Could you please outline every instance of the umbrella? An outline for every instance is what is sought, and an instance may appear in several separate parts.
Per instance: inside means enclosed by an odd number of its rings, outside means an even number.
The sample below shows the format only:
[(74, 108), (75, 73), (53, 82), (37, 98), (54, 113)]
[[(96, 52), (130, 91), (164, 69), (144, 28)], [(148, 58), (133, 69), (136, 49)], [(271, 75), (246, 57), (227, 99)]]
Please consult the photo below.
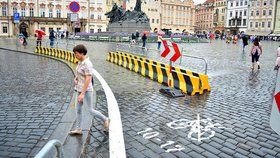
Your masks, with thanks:
[(157, 33), (157, 34), (162, 36), (165, 35), (165, 32), (161, 30), (160, 29)]
[(142, 34), (146, 34), (146, 36), (149, 36), (150, 35), (150, 31), (143, 31)]
[(38, 29), (35, 30), (35, 31), (38, 35), (42, 35), (42, 36), (47, 34), (42, 30)]

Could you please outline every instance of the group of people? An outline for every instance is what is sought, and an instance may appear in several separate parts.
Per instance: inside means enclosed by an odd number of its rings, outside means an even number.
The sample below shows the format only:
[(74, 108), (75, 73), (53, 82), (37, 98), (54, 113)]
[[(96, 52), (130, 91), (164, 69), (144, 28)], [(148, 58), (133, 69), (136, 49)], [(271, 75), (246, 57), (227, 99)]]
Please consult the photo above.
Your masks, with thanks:
[[(140, 33), (136, 30), (136, 31), (135, 35), (134, 33), (132, 33), (131, 40), (131, 44), (135, 44), (139, 41), (140, 37)], [(142, 42), (142, 48), (145, 48), (146, 46), (147, 37), (146, 33), (143, 33), (142, 38), (141, 36)]]

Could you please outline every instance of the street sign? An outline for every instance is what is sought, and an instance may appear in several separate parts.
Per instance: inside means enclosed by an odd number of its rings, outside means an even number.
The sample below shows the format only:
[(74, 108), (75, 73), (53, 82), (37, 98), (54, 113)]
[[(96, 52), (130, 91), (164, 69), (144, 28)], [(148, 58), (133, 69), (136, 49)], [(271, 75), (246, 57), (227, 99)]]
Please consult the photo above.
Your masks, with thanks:
[(278, 108), (279, 113), (280, 111), (280, 92), (279, 92), (274, 96), (276, 103), (276, 104)]
[(164, 50), (161, 54), (161, 56), (173, 62), (177, 62), (176, 61), (181, 55), (178, 45), (174, 42), (171, 43), (174, 50), (174, 52), (170, 53), (170, 49), (168, 45), (166, 40), (163, 40), (162, 42), (163, 44), (165, 49)]
[(78, 2), (72, 1), (69, 5), (70, 12), (71, 11), (75, 13), (79, 12), (80, 8), (80, 6)]
[(70, 17), (70, 21), (73, 22), (79, 21), (78, 20), (78, 14), (74, 13), (71, 13)]
[(19, 23), (20, 19), (20, 17), (19, 13), (14, 13), (13, 17), (14, 19), (14, 23)]

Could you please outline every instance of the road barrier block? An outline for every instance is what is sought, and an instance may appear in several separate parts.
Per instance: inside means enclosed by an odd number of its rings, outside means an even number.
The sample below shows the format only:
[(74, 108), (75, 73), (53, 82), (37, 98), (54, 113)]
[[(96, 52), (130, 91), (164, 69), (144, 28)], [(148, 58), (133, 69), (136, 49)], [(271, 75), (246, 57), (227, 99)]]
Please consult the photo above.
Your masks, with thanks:
[(167, 86), (176, 88), (182, 90), (182, 92), (189, 94), (189, 95), (202, 94), (203, 90), (202, 92), (199, 88), (200, 87), (200, 78), (191, 74), (183, 73), (180, 71), (175, 71), (175, 69), (174, 68), (170, 74), (170, 66), (165, 64), (148, 59), (130, 54), (122, 52), (109, 52), (107, 56), (107, 61), (114, 63), (129, 69), (151, 79), (160, 83)]
[(34, 52), (38, 54), (43, 54), (49, 56), (55, 57), (56, 58), (61, 59), (72, 62), (73, 63), (78, 63), (78, 59), (76, 58), (75, 57), (73, 52), (63, 50), (54, 48), (42, 47), (37, 46)]

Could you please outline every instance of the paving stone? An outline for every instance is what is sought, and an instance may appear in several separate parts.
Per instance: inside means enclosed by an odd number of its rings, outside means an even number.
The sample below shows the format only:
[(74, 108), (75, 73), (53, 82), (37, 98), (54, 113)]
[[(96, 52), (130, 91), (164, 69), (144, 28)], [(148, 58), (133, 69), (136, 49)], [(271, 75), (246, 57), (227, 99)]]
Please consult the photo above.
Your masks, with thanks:
[(206, 151), (201, 154), (207, 158), (218, 158), (218, 157), (215, 153), (214, 155), (212, 151), (212, 153), (207, 151)]
[(250, 150), (251, 152), (261, 157), (264, 157), (265, 153), (262, 151), (258, 149), (254, 148)]
[(138, 150), (139, 151), (141, 151), (145, 149), (145, 146), (144, 146), (138, 142), (132, 142), (130, 143), (131, 145), (132, 146)]
[(138, 151), (134, 148), (127, 150), (127, 153), (133, 157), (138, 158), (145, 158), (145, 157), (142, 153)]
[[(212, 153), (216, 155), (220, 153), (221, 151), (214, 147), (209, 144), (204, 143), (204, 144), (201, 145), (201, 147), (205, 149), (207, 151)], [(206, 154), (205, 156), (207, 157)]]
[(194, 158), (206, 158), (200, 154), (196, 152), (192, 151), (193, 152), (189, 152), (188, 155)]
[(189, 147), (189, 148), (194, 150), (196, 152), (200, 154), (205, 151), (204, 149), (198, 146), (191, 144), (187, 146)]
[(233, 150), (236, 149), (236, 146), (228, 142), (223, 143), (224, 146), (229, 148)]
[(247, 156), (245, 156), (239, 153), (235, 153), (233, 156), (236, 158), (247, 158)]
[(224, 153), (220, 153), (218, 156), (222, 158), (231, 158), (233, 157)]
[(266, 148), (261, 147), (260, 150), (264, 153), (266, 153), (270, 155), (275, 156), (277, 155), (277, 152), (273, 150)]
[(247, 141), (249, 142), (246, 142), (246, 146), (247, 145), (253, 148), (257, 148), (257, 149), (261, 147), (261, 146), (255, 143), (251, 142)]
[(158, 154), (157, 154), (150, 150), (145, 149), (142, 153), (147, 157), (149, 158), (153, 158), (158, 157)]
[(221, 151), (229, 155), (233, 155), (235, 152), (235, 151), (229, 148), (225, 147), (224, 147), (220, 149)]
[(271, 149), (274, 147), (274, 146), (268, 143), (264, 142), (259, 142), (259, 146), (260, 145), (266, 148)]
[(241, 154), (244, 155), (248, 155), (250, 152), (247, 150), (245, 150), (241, 148), (237, 148), (236, 151)]

